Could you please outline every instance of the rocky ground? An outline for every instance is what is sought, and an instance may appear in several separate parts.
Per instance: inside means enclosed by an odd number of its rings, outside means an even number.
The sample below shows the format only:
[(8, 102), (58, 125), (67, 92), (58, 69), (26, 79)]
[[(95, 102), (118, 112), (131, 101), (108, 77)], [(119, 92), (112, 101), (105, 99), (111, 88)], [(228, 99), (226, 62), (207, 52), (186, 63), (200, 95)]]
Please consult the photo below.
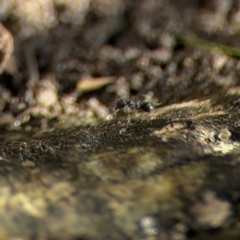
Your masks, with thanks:
[(0, 6), (0, 73), (0, 137), (0, 188), (0, 239), (117, 239), (144, 239), (148, 240), (163, 239), (185, 240), (192, 239), (240, 239), (239, 216), (240, 189), (239, 184), (240, 132), (239, 127), (240, 63), (239, 59), (240, 15), (240, 2), (236, 0), (185, 1), (167, 0), (71, 0), (1, 1)]

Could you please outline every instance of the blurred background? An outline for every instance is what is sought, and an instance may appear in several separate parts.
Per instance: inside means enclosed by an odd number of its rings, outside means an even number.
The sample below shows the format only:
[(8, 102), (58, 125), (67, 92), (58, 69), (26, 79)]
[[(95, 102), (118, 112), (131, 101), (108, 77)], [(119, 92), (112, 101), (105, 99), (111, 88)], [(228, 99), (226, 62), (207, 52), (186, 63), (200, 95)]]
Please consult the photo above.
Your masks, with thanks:
[[(135, 102), (142, 101), (149, 102), (156, 107), (166, 106), (173, 103), (206, 97), (223, 91), (239, 84), (239, 73), (240, 63), (238, 59), (220, 51), (192, 47), (182, 43), (184, 38), (192, 39), (199, 38), (234, 47), (239, 47), (240, 19), (240, 2), (236, 0), (186, 0), (180, 1), (172, 0), (24, 0), (0, 0), (0, 19), (5, 29), (1, 34), (6, 37), (6, 30), (10, 38), (2, 48), (2, 55), (7, 56), (7, 51), (11, 56), (3, 67), (0, 79), (0, 109), (1, 113), (0, 128), (4, 131), (39, 132), (51, 131), (57, 128), (69, 127), (96, 123), (100, 121), (107, 121), (117, 116), (113, 115), (116, 102), (120, 99), (128, 99)], [(14, 51), (6, 50), (11, 48), (11, 36), (14, 41)]]

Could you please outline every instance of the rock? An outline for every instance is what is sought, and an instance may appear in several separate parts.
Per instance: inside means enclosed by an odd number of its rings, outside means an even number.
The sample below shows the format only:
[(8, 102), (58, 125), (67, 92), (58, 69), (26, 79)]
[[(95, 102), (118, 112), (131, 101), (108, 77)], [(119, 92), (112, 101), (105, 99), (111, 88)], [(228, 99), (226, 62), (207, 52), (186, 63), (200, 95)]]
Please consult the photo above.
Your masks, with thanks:
[[(240, 195), (239, 181), (240, 159), (238, 127), (237, 122), (239, 118), (238, 105), (231, 104), (232, 108), (227, 107), (229, 103), (233, 103), (238, 97), (238, 91), (229, 90), (229, 93), (207, 100), (187, 102), (157, 109), (150, 113), (142, 113), (127, 120), (123, 119), (92, 127), (61, 131), (57, 133), (49, 133), (37, 138), (31, 138), (20, 141), (5, 142), (0, 145), (1, 168), (0, 177), (0, 186), (3, 190), (0, 200), (0, 218), (4, 231), (0, 229), (0, 233), (6, 240), (16, 236), (29, 239), (33, 236), (42, 236), (60, 239), (72, 239), (79, 237), (86, 239), (127, 239), (137, 239), (141, 238), (152, 239), (164, 238), (173, 236), (169, 238), (187, 239), (187, 235), (190, 231), (198, 238), (197, 232), (227, 226), (232, 222), (238, 222), (238, 214), (234, 213), (236, 194)], [(227, 103), (221, 106), (221, 112), (219, 102)], [(183, 227), (178, 229), (176, 223)], [(28, 229), (29, 223), (34, 223)]]

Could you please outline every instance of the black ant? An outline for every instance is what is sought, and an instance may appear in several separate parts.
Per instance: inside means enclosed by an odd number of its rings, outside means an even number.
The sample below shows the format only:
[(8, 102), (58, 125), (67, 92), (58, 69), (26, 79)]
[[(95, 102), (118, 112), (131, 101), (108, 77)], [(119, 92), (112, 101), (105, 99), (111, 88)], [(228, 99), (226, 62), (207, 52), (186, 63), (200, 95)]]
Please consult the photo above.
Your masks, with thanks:
[(129, 114), (135, 110), (141, 110), (146, 112), (150, 112), (155, 108), (148, 102), (136, 102), (128, 100), (124, 98), (117, 101), (115, 109), (117, 110), (125, 108), (124, 109), (125, 113)]

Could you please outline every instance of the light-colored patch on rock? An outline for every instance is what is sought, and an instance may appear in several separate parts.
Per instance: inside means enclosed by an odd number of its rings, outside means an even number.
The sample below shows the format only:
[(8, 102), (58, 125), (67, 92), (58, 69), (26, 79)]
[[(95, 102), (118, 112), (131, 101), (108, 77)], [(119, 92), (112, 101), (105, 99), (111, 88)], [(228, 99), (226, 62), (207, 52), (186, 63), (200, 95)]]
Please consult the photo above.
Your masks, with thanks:
[(195, 219), (195, 223), (196, 227), (209, 227), (216, 228), (221, 226), (226, 220), (228, 218), (231, 216), (232, 212), (230, 203), (224, 200), (219, 199), (214, 192), (210, 191), (209, 191), (204, 194), (203, 201), (197, 203), (192, 207), (191, 211)]

